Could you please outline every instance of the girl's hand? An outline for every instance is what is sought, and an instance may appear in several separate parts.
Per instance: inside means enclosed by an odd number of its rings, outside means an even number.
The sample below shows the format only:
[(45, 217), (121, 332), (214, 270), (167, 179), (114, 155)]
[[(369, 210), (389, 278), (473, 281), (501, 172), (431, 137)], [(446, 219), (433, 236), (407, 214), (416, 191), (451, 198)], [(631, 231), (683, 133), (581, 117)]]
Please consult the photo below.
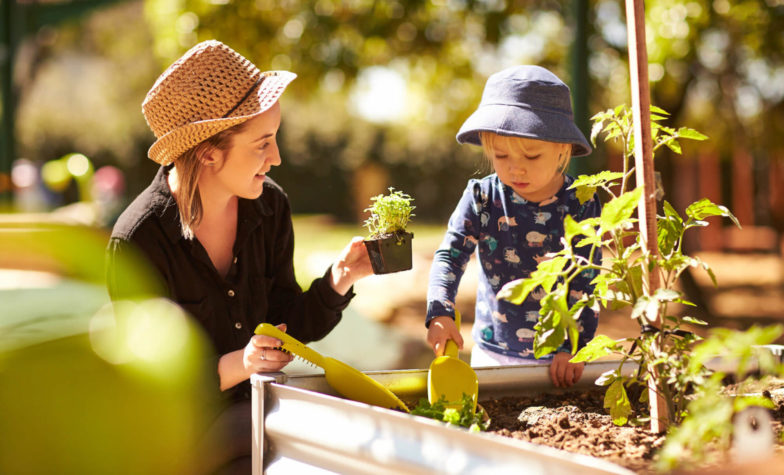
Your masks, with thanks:
[(360, 279), (369, 275), (373, 274), (372, 266), (366, 249), (363, 243), (363, 237), (354, 237), (351, 241), (343, 250), (337, 261), (333, 263), (331, 274), (332, 278), (330, 283), (333, 289), (340, 295), (345, 295), (354, 283)]
[(432, 319), (428, 329), (427, 340), (434, 352), (436, 356), (442, 356), (444, 352), (446, 341), (450, 339), (454, 341), (461, 350), (464, 344), (463, 339), (455, 324), (455, 320), (449, 316), (440, 316)]
[[(281, 341), (275, 338), (263, 335), (253, 335), (244, 349), (242, 361), (245, 369), (249, 374), (264, 372), (275, 372), (280, 370), (288, 364), (293, 359), (293, 355), (277, 349), (282, 345)], [(281, 324), (276, 327), (285, 333), (286, 329), (286, 324)]]
[(549, 373), (551, 380), (556, 387), (567, 388), (578, 382), (584, 370), (584, 363), (570, 363), (569, 361), (572, 357), (571, 353), (563, 352), (558, 352), (554, 357), (549, 369)]

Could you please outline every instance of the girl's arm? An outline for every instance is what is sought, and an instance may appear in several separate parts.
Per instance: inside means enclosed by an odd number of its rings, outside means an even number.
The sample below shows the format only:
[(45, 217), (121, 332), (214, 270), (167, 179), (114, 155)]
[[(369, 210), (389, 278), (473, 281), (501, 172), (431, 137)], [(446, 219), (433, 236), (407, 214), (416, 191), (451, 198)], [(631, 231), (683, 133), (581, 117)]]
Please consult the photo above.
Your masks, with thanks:
[(450, 218), (447, 231), (439, 248), (435, 253), (430, 272), (427, 300), (428, 301), (426, 325), (431, 328), (431, 321), (436, 317), (444, 316), (454, 319), (454, 304), (459, 284), (468, 262), (476, 247), (480, 231), (481, 195), (480, 183), (476, 180), (470, 180), (468, 185)]

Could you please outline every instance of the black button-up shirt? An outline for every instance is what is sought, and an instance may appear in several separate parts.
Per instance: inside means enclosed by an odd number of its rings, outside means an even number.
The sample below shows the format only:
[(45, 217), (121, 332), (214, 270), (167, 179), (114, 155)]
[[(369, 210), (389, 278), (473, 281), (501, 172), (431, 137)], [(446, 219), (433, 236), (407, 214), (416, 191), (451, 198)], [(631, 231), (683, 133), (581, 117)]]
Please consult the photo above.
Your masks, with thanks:
[[(168, 166), (160, 169), (150, 186), (140, 194), (119, 218), (114, 227), (108, 247), (107, 285), (113, 301), (132, 296), (141, 283), (132, 281), (139, 275), (127, 272), (121, 264), (135, 249), (140, 249), (157, 272), (164, 295), (180, 305), (197, 320), (211, 340), (218, 355), (242, 349), (249, 341), (258, 323), (287, 323), (289, 334), (304, 342), (321, 339), (339, 323), (341, 313), (354, 295), (350, 290), (346, 296), (338, 295), (329, 284), (329, 268), (322, 278), (315, 279), (305, 293), (296, 282), (293, 266), (294, 239), (289, 201), (283, 190), (268, 177), (264, 183), (262, 196), (254, 200), (239, 199), (237, 231), (233, 252), (233, 263), (225, 278), (218, 273), (204, 248), (197, 239), (187, 240), (182, 235), (178, 208), (167, 183)], [(249, 384), (235, 389), (236, 396), (249, 395)]]

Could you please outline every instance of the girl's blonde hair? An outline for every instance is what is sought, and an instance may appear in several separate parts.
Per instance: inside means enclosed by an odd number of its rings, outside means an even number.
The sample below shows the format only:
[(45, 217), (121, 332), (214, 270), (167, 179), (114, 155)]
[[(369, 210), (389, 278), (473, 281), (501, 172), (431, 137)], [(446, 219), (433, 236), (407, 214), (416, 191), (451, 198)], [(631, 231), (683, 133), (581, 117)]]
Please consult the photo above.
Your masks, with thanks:
[[(479, 134), (483, 148), (485, 157), (492, 170), (493, 157), (495, 156), (495, 144), (501, 142), (507, 149), (520, 154), (524, 153), (524, 149), (520, 140), (516, 137), (500, 135), (492, 132), (480, 131)], [(564, 174), (571, 160), (572, 150), (571, 145), (567, 151), (559, 156), (558, 172)]]
[(233, 135), (241, 131), (247, 122), (243, 122), (233, 127), (220, 132), (188, 150), (174, 161), (177, 181), (177, 197), (176, 201), (178, 206), (183, 237), (189, 240), (194, 238), (194, 229), (201, 221), (203, 213), (203, 206), (198, 187), (198, 182), (204, 166), (202, 160), (205, 155), (213, 150), (227, 150), (230, 146)]

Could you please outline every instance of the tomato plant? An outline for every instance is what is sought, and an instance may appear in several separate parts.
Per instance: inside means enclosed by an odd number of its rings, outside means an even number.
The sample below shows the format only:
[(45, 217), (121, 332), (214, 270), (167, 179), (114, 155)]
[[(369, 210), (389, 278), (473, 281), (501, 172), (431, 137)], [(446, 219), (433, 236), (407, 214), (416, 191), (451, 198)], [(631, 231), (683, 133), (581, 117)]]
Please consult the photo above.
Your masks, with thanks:
[[(756, 346), (770, 343), (783, 333), (779, 327), (738, 332), (720, 329), (704, 340), (689, 330), (690, 326), (706, 326), (706, 322), (687, 314), (673, 311), (674, 303), (693, 307), (676, 285), (681, 274), (688, 268), (704, 269), (716, 286), (716, 278), (707, 263), (682, 251), (686, 231), (707, 226), (706, 218), (716, 216), (727, 218), (739, 226), (738, 219), (725, 207), (703, 198), (687, 207), (682, 215), (665, 199), (660, 204), (657, 219), (658, 255), (652, 255), (642, 243), (635, 212), (643, 189), (634, 185), (634, 137), (631, 111), (623, 105), (594, 115), (591, 139), (595, 146), (597, 137), (621, 142), (624, 157), (622, 171), (604, 171), (590, 176), (580, 175), (571, 186), (582, 203), (600, 189), (607, 198), (600, 216), (577, 222), (569, 216), (565, 217), (563, 249), (548, 256), (529, 277), (508, 283), (498, 294), (498, 298), (519, 304), (539, 286), (545, 290), (534, 340), (535, 357), (540, 357), (556, 350), (569, 338), (574, 356), (571, 362), (589, 362), (608, 355), (619, 355), (618, 367), (601, 375), (596, 384), (606, 386), (604, 405), (617, 425), (644, 422), (646, 414), (634, 414), (628, 390), (632, 385), (648, 386), (650, 379), (668, 407), (669, 422), (675, 426), (682, 424), (688, 435), (674, 436), (662, 452), (663, 466), (669, 468), (687, 452), (698, 457), (700, 451), (691, 449), (717, 438), (728, 441), (727, 431), (728, 417), (745, 404), (742, 398), (716, 400), (723, 397), (715, 388), (726, 374), (712, 371), (706, 365), (709, 356), (728, 354), (748, 359)], [(618, 340), (600, 334), (578, 351), (580, 314), (585, 307), (600, 307), (615, 310), (628, 307), (631, 318), (639, 322), (640, 335)], [(690, 128), (674, 129), (661, 124), (669, 113), (653, 106), (651, 116), (653, 151), (666, 147), (678, 154), (682, 152), (680, 139), (705, 140), (706, 136)], [(576, 300), (570, 298), (569, 285), (572, 280), (587, 273), (593, 279), (594, 291)], [(658, 273), (660, 287), (651, 293), (644, 284), (645, 271)], [(637, 363), (638, 370), (631, 374), (622, 374), (622, 368), (628, 360)], [(595, 264), (591, 258), (600, 247), (604, 253), (603, 263)], [(588, 260), (575, 252), (575, 248), (590, 246)], [(782, 373), (778, 363), (768, 361), (767, 370)], [(642, 391), (641, 400), (646, 401), (649, 393)], [(717, 409), (723, 409), (722, 417), (715, 417)], [(702, 423), (694, 423), (702, 415)]]

